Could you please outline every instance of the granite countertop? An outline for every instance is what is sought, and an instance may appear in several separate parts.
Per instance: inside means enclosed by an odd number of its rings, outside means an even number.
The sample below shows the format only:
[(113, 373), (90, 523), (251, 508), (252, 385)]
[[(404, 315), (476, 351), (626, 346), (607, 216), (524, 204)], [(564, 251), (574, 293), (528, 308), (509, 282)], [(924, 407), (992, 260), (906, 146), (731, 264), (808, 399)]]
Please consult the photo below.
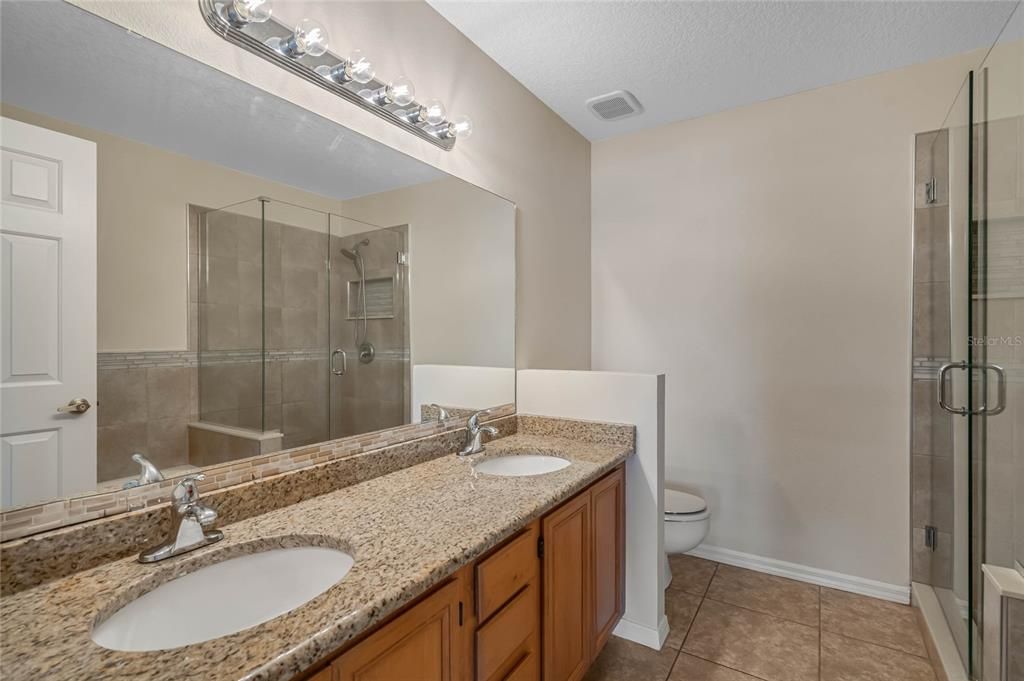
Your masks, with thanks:
[[(621, 463), (633, 452), (627, 445), (595, 443), (537, 434), (516, 434), (490, 442), (483, 454), (465, 458), (449, 455), (224, 527), (225, 539), (217, 544), (153, 565), (141, 565), (131, 557), (70, 575), (0, 600), (0, 676), (11, 681), (45, 678), (49, 681), (92, 679), (158, 679), (251, 680), (288, 679), (322, 660), (334, 651)], [(344, 579), (319, 596), (281, 617), (229, 636), (168, 651), (133, 653), (106, 650), (91, 641), (91, 626), (137, 596), (174, 577), (228, 557), (276, 547), (311, 545), (341, 547), (353, 555), (356, 563)], [(545, 453), (568, 458), (574, 465), (546, 475), (519, 478), (478, 475), (471, 464), (489, 456), (517, 453)], [(187, 604), (200, 614), (204, 604)]]

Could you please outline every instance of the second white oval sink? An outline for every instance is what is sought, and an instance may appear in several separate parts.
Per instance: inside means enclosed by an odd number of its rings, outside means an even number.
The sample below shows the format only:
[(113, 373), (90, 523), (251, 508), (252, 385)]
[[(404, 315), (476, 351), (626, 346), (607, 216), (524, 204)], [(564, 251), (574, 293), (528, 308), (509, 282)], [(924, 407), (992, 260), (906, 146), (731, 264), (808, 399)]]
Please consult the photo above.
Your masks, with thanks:
[(568, 467), (572, 462), (559, 457), (543, 455), (511, 455), (495, 457), (483, 460), (473, 465), (476, 471), (485, 474), (499, 476), (528, 476), (539, 475), (554, 472)]
[(252, 627), (284, 614), (318, 596), (343, 578), (353, 566), (354, 559), (344, 551), (323, 547), (295, 547), (269, 550), (240, 556), (207, 566), (166, 583), (130, 602), (93, 628), (92, 641), (108, 649), (123, 651), (147, 651), (171, 649), (221, 637)]

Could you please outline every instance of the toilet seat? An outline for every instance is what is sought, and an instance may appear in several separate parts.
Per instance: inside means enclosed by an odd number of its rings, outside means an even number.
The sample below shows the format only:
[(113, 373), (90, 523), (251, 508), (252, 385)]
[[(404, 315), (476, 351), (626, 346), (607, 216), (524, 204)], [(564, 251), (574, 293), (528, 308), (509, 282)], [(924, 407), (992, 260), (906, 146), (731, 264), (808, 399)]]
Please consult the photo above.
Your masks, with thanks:
[(665, 522), (693, 522), (707, 519), (710, 514), (705, 500), (696, 495), (674, 490), (665, 489), (664, 502), (665, 507), (664, 518)]
[(711, 517), (710, 511), (705, 510), (701, 512), (685, 514), (664, 514), (664, 522), (671, 523), (683, 523), (704, 521)]

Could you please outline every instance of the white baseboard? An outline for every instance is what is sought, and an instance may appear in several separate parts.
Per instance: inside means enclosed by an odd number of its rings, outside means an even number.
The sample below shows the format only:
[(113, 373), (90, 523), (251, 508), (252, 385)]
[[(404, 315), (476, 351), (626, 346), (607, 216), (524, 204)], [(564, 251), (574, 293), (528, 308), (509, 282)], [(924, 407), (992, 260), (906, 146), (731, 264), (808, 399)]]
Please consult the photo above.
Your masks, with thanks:
[(910, 604), (910, 586), (892, 584), (764, 557), (709, 545), (701, 545), (688, 554), (721, 563), (750, 569), (817, 585), (904, 604)]
[(669, 633), (669, 624), (666, 616), (663, 616), (657, 629), (630, 621), (624, 618), (620, 620), (613, 630), (613, 635), (648, 647), (657, 650), (661, 649)]

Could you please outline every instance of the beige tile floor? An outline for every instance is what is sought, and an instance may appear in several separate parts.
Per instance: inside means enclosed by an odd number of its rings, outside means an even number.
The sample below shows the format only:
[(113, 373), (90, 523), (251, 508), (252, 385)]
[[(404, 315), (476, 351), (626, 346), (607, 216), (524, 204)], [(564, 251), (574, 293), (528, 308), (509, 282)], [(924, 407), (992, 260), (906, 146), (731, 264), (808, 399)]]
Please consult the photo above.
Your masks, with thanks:
[(688, 556), (672, 556), (673, 581), (666, 593), (666, 609), (672, 631), (660, 652), (613, 636), (584, 681), (936, 681), (914, 610), (909, 607), (720, 564)]

